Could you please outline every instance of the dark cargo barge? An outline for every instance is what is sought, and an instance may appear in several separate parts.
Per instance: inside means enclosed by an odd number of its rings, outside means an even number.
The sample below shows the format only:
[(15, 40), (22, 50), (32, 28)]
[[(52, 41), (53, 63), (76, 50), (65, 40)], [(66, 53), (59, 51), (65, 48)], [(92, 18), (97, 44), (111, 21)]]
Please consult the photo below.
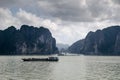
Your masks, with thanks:
[(21, 60), (26, 61), (59, 61), (58, 57), (50, 57), (46, 58), (24, 58)]

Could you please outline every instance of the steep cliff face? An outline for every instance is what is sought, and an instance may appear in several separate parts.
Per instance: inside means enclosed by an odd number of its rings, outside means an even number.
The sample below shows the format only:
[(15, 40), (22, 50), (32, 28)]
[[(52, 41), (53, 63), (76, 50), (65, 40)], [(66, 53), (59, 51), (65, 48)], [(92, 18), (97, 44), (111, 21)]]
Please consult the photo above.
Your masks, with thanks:
[(38, 28), (31, 26), (26, 25), (22, 25), (20, 29), (18, 30), (16, 30), (16, 28), (12, 26), (7, 29), (3, 31), (0, 31), (0, 54), (9, 54), (7, 55), (15, 54), (19, 54), (19, 55), (23, 54), (27, 55), (25, 54), (53, 54), (58, 52), (58, 50), (56, 46), (56, 42), (55, 38), (53, 38), (50, 32), (47, 28), (42, 27)]
[[(82, 52), (85, 52), (85, 54), (92, 54), (90, 55), (95, 54), (97, 54), (95, 55), (101, 54), (102, 48), (100, 51), (101, 46), (105, 45), (104, 44), (104, 40), (105, 42), (104, 37), (105, 39), (104, 33), (100, 30), (95, 31), (97, 32), (89, 32), (85, 39), (85, 42), (83, 46)], [(103, 49), (103, 51), (104, 51), (104, 50)]]
[[(120, 55), (120, 26), (111, 26), (113, 27), (109, 27), (102, 30), (98, 30), (95, 32), (89, 32), (84, 41), (84, 45), (79, 44), (77, 43), (79, 42), (77, 42), (72, 45), (73, 46), (75, 46), (74, 48), (76, 48), (73, 50), (77, 49), (81, 51), (76, 53), (80, 53), (80, 52), (85, 54), (88, 55)], [(76, 46), (74, 44), (80, 45), (77, 47)], [(82, 46), (82, 49), (80, 49), (81, 47), (79, 47), (81, 45)]]
[(115, 51), (116, 54), (120, 54), (120, 32), (119, 32), (116, 38), (115, 47), (114, 51)]

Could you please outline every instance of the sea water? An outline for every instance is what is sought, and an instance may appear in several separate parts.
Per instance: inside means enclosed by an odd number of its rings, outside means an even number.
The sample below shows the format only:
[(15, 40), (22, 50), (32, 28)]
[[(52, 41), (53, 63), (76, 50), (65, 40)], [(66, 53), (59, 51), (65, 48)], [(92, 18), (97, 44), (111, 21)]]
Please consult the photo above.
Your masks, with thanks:
[(46, 56), (0, 56), (0, 80), (120, 80), (120, 57), (118, 56), (59, 56), (59, 61), (57, 62), (43, 62), (37, 61), (39, 62), (24, 62), (23, 63), (22, 58), (31, 58), (35, 57), (39, 58), (48, 57)]

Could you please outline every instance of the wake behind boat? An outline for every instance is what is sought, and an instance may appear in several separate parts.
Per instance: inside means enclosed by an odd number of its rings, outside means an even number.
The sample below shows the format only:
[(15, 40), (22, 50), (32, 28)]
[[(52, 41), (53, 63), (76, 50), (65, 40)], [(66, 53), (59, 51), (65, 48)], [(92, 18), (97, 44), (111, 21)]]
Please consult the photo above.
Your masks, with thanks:
[(57, 57), (49, 57), (47, 58), (24, 58), (21, 60), (26, 61), (59, 61), (59, 58)]

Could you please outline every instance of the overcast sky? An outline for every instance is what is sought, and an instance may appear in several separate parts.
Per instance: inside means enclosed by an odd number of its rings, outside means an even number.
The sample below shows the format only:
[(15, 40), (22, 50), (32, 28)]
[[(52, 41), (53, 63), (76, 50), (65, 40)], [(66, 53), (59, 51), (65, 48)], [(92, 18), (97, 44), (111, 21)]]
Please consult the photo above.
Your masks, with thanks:
[(55, 36), (57, 43), (71, 44), (76, 41), (85, 37), (89, 31), (94, 31), (98, 29), (102, 29), (113, 25), (120, 25), (120, 0), (0, 0), (0, 29), (2, 29), (2, 30), (12, 25), (16, 27), (16, 28), (20, 28), (21, 25), (25, 24), (34, 26), (38, 27), (43, 26), (50, 29), (49, 30), (53, 33), (52, 34), (54, 38)]

